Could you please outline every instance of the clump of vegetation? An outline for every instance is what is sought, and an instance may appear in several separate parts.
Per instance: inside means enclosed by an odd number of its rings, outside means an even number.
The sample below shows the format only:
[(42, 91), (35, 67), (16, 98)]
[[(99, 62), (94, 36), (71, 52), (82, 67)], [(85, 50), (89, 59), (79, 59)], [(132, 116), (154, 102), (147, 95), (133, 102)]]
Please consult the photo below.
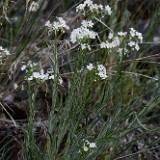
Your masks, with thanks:
[[(145, 27), (140, 27), (144, 22), (144, 16), (146, 12), (141, 9), (144, 5), (142, 2), (134, 13), (129, 7), (135, 4), (126, 3), (129, 1), (119, 2), (110, 1), (106, 4), (90, 0), (78, 1), (74, 1), (68, 10), (68, 3), (58, 1), (52, 6), (48, 6), (44, 0), (34, 1), (28, 0), (25, 2), (18, 0), (9, 2), (4, 0), (0, 5), (3, 10), (0, 20), (0, 72), (1, 70), (0, 78), (1, 82), (0, 91), (1, 105), (0, 116), (0, 160), (10, 159), (39, 160), (89, 160), (150, 159), (158, 159), (158, 153), (155, 153), (159, 146), (159, 110), (160, 96), (159, 65), (158, 61), (159, 57), (159, 53), (150, 53), (156, 45), (151, 40), (157, 43), (154, 38), (155, 30), (159, 23), (157, 16), (159, 13), (159, 5), (155, 6), (155, 10), (148, 17)], [(57, 7), (60, 5), (64, 9), (66, 6), (67, 10), (63, 13), (59, 13)], [(153, 7), (153, 3), (147, 3), (146, 10), (151, 6)], [(55, 11), (57, 9), (57, 14), (55, 17)], [(146, 27), (150, 28), (146, 32)]]

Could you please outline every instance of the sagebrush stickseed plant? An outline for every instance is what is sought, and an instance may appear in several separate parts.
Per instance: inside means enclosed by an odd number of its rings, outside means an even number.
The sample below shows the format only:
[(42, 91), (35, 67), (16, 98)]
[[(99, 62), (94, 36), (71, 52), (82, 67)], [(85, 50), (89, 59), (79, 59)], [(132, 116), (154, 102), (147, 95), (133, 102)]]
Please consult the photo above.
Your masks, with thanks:
[[(159, 130), (159, 107), (160, 101), (159, 60), (159, 53), (146, 55), (150, 50), (149, 45), (154, 43), (145, 42), (151, 37), (152, 40), (154, 26), (153, 21), (159, 22), (157, 16), (159, 13), (159, 4), (153, 14), (149, 18), (149, 27), (151, 31), (146, 32), (139, 27), (143, 20), (142, 16), (143, 12), (139, 14), (138, 10), (142, 9), (140, 5), (136, 13), (132, 13), (127, 5), (132, 5), (127, 1), (96, 1), (88, 0), (80, 1), (78, 0), (69, 2), (65, 1), (54, 1), (36, 0), (38, 1), (28, 0), (24, 1), (20, 0), (11, 1), (3, 0), (0, 4), (1, 13), (0, 18), (0, 103), (0, 160), (90, 160), (149, 159), (158, 159), (156, 154), (151, 152), (157, 150), (160, 137)], [(132, 18), (132, 14), (137, 16), (137, 19)], [(60, 11), (56, 7), (60, 5)], [(61, 13), (64, 7), (66, 11)]]

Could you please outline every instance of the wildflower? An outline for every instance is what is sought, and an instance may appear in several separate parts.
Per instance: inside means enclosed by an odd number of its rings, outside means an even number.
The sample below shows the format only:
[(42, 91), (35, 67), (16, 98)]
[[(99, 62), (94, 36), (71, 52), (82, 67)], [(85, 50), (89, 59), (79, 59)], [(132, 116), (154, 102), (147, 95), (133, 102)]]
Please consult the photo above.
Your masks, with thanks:
[(132, 47), (136, 45), (137, 44), (133, 41), (131, 41), (127, 44), (131, 47)]
[(94, 67), (92, 63), (91, 63), (87, 65), (87, 69), (91, 71), (92, 69), (93, 71)]
[(86, 28), (91, 27), (92, 28), (94, 24), (93, 23), (91, 20), (83, 20), (81, 24), (82, 24), (82, 26)]
[(108, 5), (104, 7), (106, 8), (105, 9), (108, 15), (111, 15), (112, 13), (111, 7)]
[(39, 8), (39, 4), (34, 1), (33, 1), (30, 6), (29, 8), (29, 12), (36, 12)]
[(82, 12), (84, 15), (86, 11), (89, 11), (93, 13), (93, 12), (96, 13), (94, 12), (99, 13), (103, 13), (101, 12), (106, 13), (108, 13), (106, 14), (111, 15), (112, 12), (110, 7), (108, 6), (110, 5), (108, 5), (104, 7), (100, 4), (101, 5), (95, 4), (94, 4), (92, 0), (85, 0), (83, 4), (79, 4), (76, 8), (76, 12)]
[(130, 33), (131, 37), (135, 37), (136, 34), (136, 30), (132, 28), (130, 28)]
[[(101, 48), (106, 48), (111, 49), (116, 47), (120, 45), (120, 41), (118, 37), (114, 37), (114, 38), (111, 42), (107, 41), (105, 42), (101, 42), (100, 47)], [(111, 39), (112, 36), (113, 35), (109, 35)]]
[(140, 48), (138, 44), (136, 42), (135, 47), (135, 49), (138, 51)]
[(83, 27), (79, 27), (81, 28), (74, 29), (71, 33), (70, 39), (72, 43), (75, 43), (76, 41), (80, 41), (87, 38), (90, 39), (95, 39), (97, 35), (97, 33), (93, 31), (88, 29), (89, 28)]
[(120, 36), (124, 36), (124, 38), (127, 34), (127, 32), (118, 32), (117, 34)]
[(16, 90), (18, 87), (17, 83), (13, 83), (13, 88)]
[(84, 10), (86, 6), (85, 4), (80, 4), (80, 5), (76, 7), (76, 12), (79, 12), (84, 11)]
[(93, 5), (93, 1), (89, 0), (86, 0), (84, 3), (84, 5), (88, 6), (88, 7)]
[(53, 33), (51, 32), (62, 30), (64, 32), (65, 29), (67, 29), (68, 31), (69, 27), (66, 23), (64, 19), (61, 17), (57, 17), (57, 20), (59, 20), (52, 23), (48, 20), (46, 21), (45, 25), (48, 29), (49, 33)]
[(85, 140), (83, 148), (83, 149), (86, 153), (89, 149), (93, 149), (97, 147), (96, 144), (97, 143), (92, 142), (87, 141), (89, 140)]
[(101, 42), (100, 47), (101, 48), (107, 48), (107, 46), (105, 42)]
[(6, 49), (4, 49), (1, 45), (0, 47), (0, 53), (2, 57), (10, 55), (10, 52)]
[(113, 33), (109, 33), (108, 38), (111, 39), (113, 38)]
[(59, 83), (62, 84), (63, 82), (63, 80), (60, 76), (59, 81)]
[(23, 65), (21, 68), (22, 72), (23, 71), (28, 67), (25, 65)]
[(102, 80), (107, 78), (108, 76), (106, 74), (106, 69), (101, 63), (99, 66), (98, 64), (97, 70), (98, 68), (98, 73), (97, 74)]
[(136, 35), (140, 42), (141, 44), (143, 42), (143, 38), (142, 33), (138, 32), (136, 32)]
[(89, 144), (89, 147), (92, 148), (96, 148), (96, 146), (97, 148), (96, 143), (93, 142)]
[(130, 28), (130, 32), (131, 38), (136, 37), (141, 44), (143, 40), (143, 38), (142, 33), (139, 32), (132, 28)]
[(28, 79), (28, 81), (32, 81), (33, 80), (33, 76), (30, 76)]
[(53, 79), (53, 81), (55, 77), (56, 76), (52, 75), (47, 78), (49, 79)]
[(91, 48), (89, 44), (83, 43), (82, 45), (81, 43), (81, 48), (82, 50), (86, 49), (91, 50)]
[(122, 55), (126, 55), (128, 52), (129, 51), (125, 48), (118, 48), (117, 52), (118, 52), (120, 57), (122, 57)]
[(31, 61), (28, 61), (27, 65), (23, 65), (21, 68), (22, 71), (27, 70), (30, 68), (32, 68), (36, 66), (38, 64)]

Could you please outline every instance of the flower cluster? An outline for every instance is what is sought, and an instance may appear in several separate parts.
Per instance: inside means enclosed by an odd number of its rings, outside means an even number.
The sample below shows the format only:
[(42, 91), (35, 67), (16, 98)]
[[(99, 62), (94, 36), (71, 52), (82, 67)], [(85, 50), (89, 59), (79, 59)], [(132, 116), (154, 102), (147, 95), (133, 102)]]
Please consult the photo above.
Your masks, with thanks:
[[(49, 73), (51, 72), (46, 72), (45, 74), (43, 69), (42, 68), (40, 72), (33, 72), (31, 76), (29, 77), (28, 78), (29, 81), (31, 81), (35, 79), (42, 81), (51, 80), (51, 79), (54, 80), (55, 78), (56, 77), (52, 74)], [(59, 83), (62, 84), (63, 82), (62, 78), (60, 76), (59, 78)]]
[(81, 27), (76, 29), (75, 29), (71, 32), (70, 39), (72, 43), (74, 43), (78, 41), (79, 42), (81, 42), (85, 40), (86, 39), (95, 39), (97, 35), (97, 33), (89, 29), (90, 28), (94, 27), (93, 26), (93, 22), (89, 20), (89, 21), (84, 20), (83, 22), (82, 20)]
[(116, 36), (114, 37), (112, 33), (109, 33), (108, 38), (109, 39), (104, 42), (101, 42), (100, 44), (100, 48), (104, 48), (111, 49), (119, 46), (120, 45), (120, 41), (118, 36)]
[[(107, 78), (108, 77), (106, 73), (106, 67), (105, 69), (104, 65), (100, 64), (98, 64), (96, 68), (96, 75), (97, 75), (103, 80)], [(90, 71), (91, 71), (95, 68), (92, 63), (90, 63), (85, 67)]]
[(59, 20), (52, 23), (48, 20), (45, 24), (45, 25), (48, 29), (49, 33), (51, 33), (55, 31), (59, 31), (60, 30), (64, 32), (65, 29), (67, 29), (68, 31), (69, 27), (66, 23), (64, 19), (61, 17), (57, 17), (57, 20)]
[(6, 49), (4, 49), (1, 45), (0, 48), (0, 61), (2, 61), (6, 56), (10, 55), (10, 52)]
[(129, 40), (128, 45), (134, 52), (134, 50), (138, 51), (140, 49), (139, 44), (140, 43), (144, 42), (143, 41), (143, 38), (142, 33), (136, 31), (135, 29), (131, 28), (130, 29), (130, 33), (129, 31), (130, 37), (130, 42)]
[(91, 71), (92, 69), (93, 71), (94, 67), (92, 63), (88, 64), (86, 68)]
[(80, 4), (76, 7), (76, 12), (80, 12), (84, 14), (86, 13), (86, 11), (94, 12), (101, 13), (103, 12), (109, 15), (111, 15), (112, 11), (109, 5), (108, 5), (104, 7), (104, 6), (100, 4), (101, 5), (95, 4), (94, 4), (92, 0), (85, 0), (84, 3)]
[(28, 63), (27, 64), (22, 66), (21, 69), (23, 71), (27, 70), (25, 71), (29, 72), (29, 70), (35, 68), (33, 67), (37, 66), (37, 63), (31, 62), (33, 61), (28, 61)]
[(128, 49), (124, 48), (118, 48), (117, 52), (118, 52), (120, 57), (122, 57), (122, 56), (127, 54), (128, 53)]
[(97, 66), (98, 72), (97, 74), (102, 80), (107, 78), (108, 76), (106, 74), (106, 68), (101, 64), (100, 64)]
[(29, 12), (36, 12), (39, 8), (39, 4), (34, 1), (33, 1), (30, 6), (29, 8)]
[[(52, 71), (47, 71), (46, 74), (42, 68), (40, 71), (40, 72), (35, 71), (35, 66), (37, 66), (37, 63), (34, 63), (30, 61), (26, 64), (28, 65), (23, 65), (21, 68), (22, 71), (26, 70), (26, 71), (28, 74), (27, 80), (30, 81), (34, 80), (35, 79), (42, 81), (51, 80), (51, 79), (54, 80), (55, 78), (55, 76)], [(62, 78), (60, 76), (59, 78), (59, 83), (62, 84), (63, 82)]]
[(92, 142), (87, 141), (89, 140), (85, 140), (83, 148), (83, 149), (86, 153), (89, 149), (93, 149), (97, 147), (96, 144), (97, 143)]
[[(100, 48), (104, 48), (111, 49), (117, 47), (118, 47), (118, 50), (117, 50), (121, 58), (123, 56), (121, 55), (126, 55), (129, 51), (130, 48), (133, 51), (138, 51), (140, 49), (139, 44), (140, 43), (142, 43), (143, 39), (143, 38), (142, 34), (136, 31), (135, 29), (131, 28), (129, 30), (129, 33), (125, 32), (118, 32), (117, 35), (113, 34), (114, 33), (109, 33), (108, 38), (109, 39), (104, 42), (101, 42), (100, 44)], [(125, 42), (128, 41), (128, 43)]]
[(86, 49), (91, 50), (91, 48), (89, 44), (85, 43), (81, 43), (81, 48), (82, 50)]

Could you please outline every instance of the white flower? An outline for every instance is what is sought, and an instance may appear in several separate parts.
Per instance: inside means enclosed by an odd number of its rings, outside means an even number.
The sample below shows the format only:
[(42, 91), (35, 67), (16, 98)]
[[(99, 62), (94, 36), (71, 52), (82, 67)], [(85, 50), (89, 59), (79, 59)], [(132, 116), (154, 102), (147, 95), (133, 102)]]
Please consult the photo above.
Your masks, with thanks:
[(129, 51), (125, 48), (118, 48), (117, 52), (118, 52), (120, 57), (122, 57), (122, 55), (126, 55), (128, 52)]
[(59, 83), (62, 84), (63, 82), (63, 80), (60, 76), (59, 81)]
[(101, 42), (100, 44), (100, 48), (106, 48), (107, 46), (108, 45), (104, 42)]
[(27, 66), (25, 65), (24, 64), (21, 68), (22, 71), (26, 69)]
[(46, 27), (52, 28), (52, 25), (50, 21), (48, 19), (45, 24)]
[(89, 140), (85, 140), (83, 147), (83, 149), (86, 153), (89, 149), (91, 149), (98, 147), (96, 145), (96, 143), (92, 142), (87, 141)]
[(137, 37), (139, 42), (142, 43), (143, 39), (142, 33), (139, 32), (132, 28), (130, 28), (130, 32), (131, 38), (135, 37), (136, 36)]
[(13, 83), (13, 88), (16, 90), (18, 87), (17, 83)]
[(120, 36), (126, 36), (127, 34), (127, 32), (118, 32), (117, 34)]
[(10, 55), (10, 52), (6, 49), (4, 49), (1, 45), (0, 47), (0, 58), (3, 58)]
[(102, 80), (107, 78), (108, 76), (106, 74), (106, 68), (101, 64), (97, 66), (98, 72), (97, 74)]
[(89, 6), (93, 5), (93, 1), (91, 0), (85, 0), (84, 4), (88, 6)]
[(76, 41), (80, 41), (86, 38), (89, 39), (95, 39), (97, 35), (97, 33), (93, 31), (88, 29), (89, 28), (81, 27), (76, 29), (75, 29), (71, 32), (70, 39), (72, 43), (75, 43)]
[(83, 148), (86, 153), (89, 149), (86, 145), (85, 145), (85, 143)]
[(131, 37), (135, 37), (136, 34), (136, 30), (132, 28), (130, 28), (130, 33)]
[(55, 76), (53, 75), (51, 75), (51, 77), (50, 75), (48, 79), (50, 79), (54, 80)]
[(34, 1), (33, 1), (30, 6), (29, 8), (29, 12), (36, 12), (39, 8), (39, 4)]
[(82, 45), (81, 43), (81, 48), (82, 50), (86, 49), (91, 50), (91, 48), (89, 44), (83, 43)]
[(84, 11), (84, 10), (86, 6), (85, 4), (81, 4), (76, 7), (76, 12), (79, 12)]
[(92, 148), (96, 148), (96, 146), (97, 148), (96, 143), (93, 142), (89, 144), (89, 147)]
[(111, 7), (108, 5), (106, 7), (105, 5), (105, 10), (106, 10), (108, 15), (111, 15), (112, 13)]
[(33, 80), (33, 76), (31, 76), (27, 79), (30, 81)]
[(68, 31), (69, 27), (66, 23), (64, 19), (61, 17), (57, 17), (57, 20), (59, 20), (52, 23), (48, 20), (46, 21), (45, 26), (48, 28), (49, 32), (50, 33), (56, 31), (62, 30), (63, 32), (66, 28)]
[(113, 33), (109, 33), (108, 38), (111, 39), (113, 38)]
[(132, 47), (136, 45), (137, 44), (133, 41), (131, 41), (127, 44), (131, 47)]
[(1, 45), (0, 47), (0, 51), (4, 51), (4, 49)]
[(91, 20), (83, 20), (81, 24), (82, 24), (83, 27), (88, 28), (88, 27), (92, 28), (94, 24), (93, 23)]
[(92, 69), (93, 71), (94, 67), (92, 63), (88, 64), (86, 68), (91, 71)]
[(106, 13), (109, 15), (111, 15), (112, 12), (110, 7), (108, 6), (109, 5), (105, 6), (105, 8), (100, 4), (101, 5), (95, 4), (94, 5), (92, 0), (85, 0), (83, 4), (79, 4), (76, 8), (76, 12), (83, 12), (81, 13), (85, 14), (85, 12), (90, 11), (90, 12), (103, 13), (101, 12)]
[(143, 38), (142, 33), (136, 32), (136, 36), (137, 36), (141, 44), (143, 42)]
[(140, 48), (138, 44), (136, 42), (135, 47), (135, 49), (138, 51)]
[[(111, 49), (116, 47), (120, 45), (120, 41), (118, 37), (113, 37), (115, 38), (111, 41), (113, 42), (107, 42), (109, 41), (103, 42), (100, 44), (100, 48), (106, 48)], [(111, 34), (110, 38), (112, 36)]]

